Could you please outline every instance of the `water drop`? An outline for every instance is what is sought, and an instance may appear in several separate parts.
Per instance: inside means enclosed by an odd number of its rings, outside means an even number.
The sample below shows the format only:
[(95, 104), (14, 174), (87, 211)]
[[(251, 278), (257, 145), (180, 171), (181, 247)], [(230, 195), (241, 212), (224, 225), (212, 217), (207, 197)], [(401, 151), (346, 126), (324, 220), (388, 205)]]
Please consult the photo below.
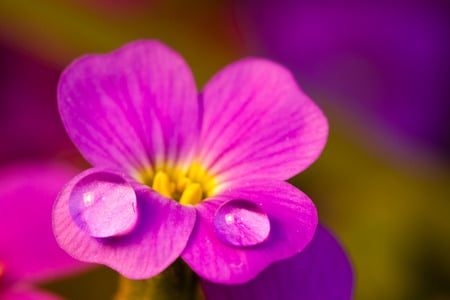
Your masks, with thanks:
[(230, 200), (219, 207), (216, 212), (213, 222), (215, 232), (218, 238), (228, 245), (240, 247), (245, 247), (257, 245), (266, 240), (270, 232), (270, 221), (266, 213), (255, 203), (245, 200)]
[(103, 238), (122, 235), (131, 231), (134, 227), (137, 221), (136, 196), (134, 190), (126, 180), (119, 175), (107, 172), (97, 172), (88, 175), (76, 183), (71, 192), (69, 200), (69, 209), (72, 217), (76, 225), (93, 237)]

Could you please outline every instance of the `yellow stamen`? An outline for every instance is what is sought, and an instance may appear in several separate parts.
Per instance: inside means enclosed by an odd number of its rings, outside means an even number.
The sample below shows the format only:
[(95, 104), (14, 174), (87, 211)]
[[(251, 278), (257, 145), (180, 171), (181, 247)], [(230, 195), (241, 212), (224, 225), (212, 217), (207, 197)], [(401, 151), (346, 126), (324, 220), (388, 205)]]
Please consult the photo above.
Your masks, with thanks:
[(208, 173), (206, 169), (199, 163), (195, 161), (191, 164), (191, 165), (187, 173), (187, 177), (191, 179), (192, 182), (196, 182), (200, 183), (206, 196), (209, 197), (213, 195), (215, 191), (214, 191), (216, 184), (214, 177), (209, 174)]
[(190, 183), (184, 190), (181, 197), (179, 201), (180, 204), (186, 205), (191, 204), (189, 205), (194, 205), (201, 202), (203, 194), (202, 188), (201, 188), (200, 184), (196, 183)]
[(178, 192), (179, 191), (184, 191), (188, 185), (190, 185), (192, 181), (188, 178), (186, 177), (182, 177), (178, 180), (176, 188)]
[(153, 180), (152, 189), (156, 191), (162, 195), (169, 198), (172, 198), (172, 192), (170, 179), (166, 173), (159, 171), (158, 171), (155, 176)]
[(204, 169), (200, 163), (194, 161), (189, 167), (177, 168), (171, 165), (159, 163), (152, 168), (146, 168), (139, 171), (135, 177), (142, 183), (147, 185), (163, 196), (177, 201), (181, 204), (188, 205), (194, 205), (201, 202), (203, 200), (212, 196), (216, 193), (216, 178), (210, 175), (205, 168)]

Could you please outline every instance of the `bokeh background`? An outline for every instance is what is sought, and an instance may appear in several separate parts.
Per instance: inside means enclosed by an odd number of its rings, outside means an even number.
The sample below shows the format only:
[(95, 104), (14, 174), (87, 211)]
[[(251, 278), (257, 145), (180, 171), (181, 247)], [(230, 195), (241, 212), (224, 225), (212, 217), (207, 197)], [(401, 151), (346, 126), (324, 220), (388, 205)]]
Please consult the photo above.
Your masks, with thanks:
[[(88, 166), (66, 135), (58, 114), (56, 104), (56, 87), (60, 73), (73, 59), (84, 54), (110, 51), (129, 41), (145, 38), (158, 39), (174, 48), (187, 60), (195, 75), (199, 89), (217, 71), (226, 64), (246, 56), (261, 56), (280, 62), (292, 70), (301, 86), (323, 109), (330, 122), (329, 142), (321, 157), (314, 165), (291, 181), (310, 196), (317, 205), (321, 222), (326, 225), (338, 236), (353, 262), (356, 280), (355, 299), (413, 300), (417, 299), (444, 300), (450, 298), (450, 4), (441, 0), (383, 1), (222, 0), (35, 0), (0, 0), (0, 169), (18, 162), (31, 161), (59, 162), (83, 169)], [(81, 274), (44, 284), (44, 288), (70, 299), (111, 299), (116, 289), (116, 276), (113, 271), (100, 267)]]

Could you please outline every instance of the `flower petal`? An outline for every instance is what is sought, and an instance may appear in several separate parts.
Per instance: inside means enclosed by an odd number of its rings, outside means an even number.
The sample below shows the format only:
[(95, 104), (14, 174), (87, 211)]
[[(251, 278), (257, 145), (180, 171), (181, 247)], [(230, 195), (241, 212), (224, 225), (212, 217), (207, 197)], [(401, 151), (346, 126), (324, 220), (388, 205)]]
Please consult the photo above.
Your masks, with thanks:
[(255, 178), (287, 179), (305, 169), (319, 156), (326, 142), (328, 127), (326, 119), (319, 108), (301, 91), (291, 74), (283, 67), (272, 62), (260, 59), (244, 59), (228, 66), (211, 79), (201, 94), (201, 102), (203, 113), (199, 160), (211, 174), (220, 176), (222, 181)]
[(62, 118), (69, 135), (86, 159), (95, 166), (120, 169), (130, 171), (141, 171), (158, 163), (175, 164), (179, 158), (183, 164), (190, 159), (198, 132), (198, 108), (195, 81), (185, 61), (176, 53), (166, 46), (156, 41), (143, 41), (128, 44), (108, 54), (84, 56), (71, 64), (62, 75), (59, 83), (58, 94), (59, 107)]
[(319, 225), (312, 241), (302, 252), (288, 259), (274, 263), (258, 275), (254, 280), (242, 285), (226, 285), (216, 284), (203, 279), (201, 283), (206, 299), (221, 300), (270, 300), (274, 299), (293, 300), (352, 300), (353, 282), (353, 274), (351, 264), (345, 252), (335, 238), (323, 227)]
[[(302, 250), (312, 239), (317, 223), (317, 212), (311, 200), (299, 190), (285, 182), (276, 182), (264, 180), (252, 182), (243, 182), (239, 185), (232, 186), (225, 192), (196, 206), (198, 214), (197, 223), (182, 257), (199, 276), (214, 282), (230, 284), (243, 283), (253, 278), (271, 263), (291, 256)], [(270, 232), (267, 238), (263, 238), (266, 231), (266, 225), (264, 221), (258, 223), (263, 224), (259, 230), (251, 227), (239, 232), (246, 234), (250, 231), (250, 238), (245, 237), (241, 240), (224, 240), (221, 236), (224, 232), (218, 232), (214, 220), (223, 205), (235, 200), (250, 202), (260, 207), (260, 211), (251, 209), (260, 215), (250, 214), (252, 222), (255, 219), (261, 220), (261, 210), (268, 216), (270, 223)], [(231, 230), (225, 234), (232, 235), (235, 233)], [(237, 217), (248, 216), (248, 214), (242, 214)], [(247, 243), (250, 239), (254, 244)], [(244, 205), (241, 209), (246, 209)], [(256, 236), (257, 243), (254, 242)]]
[[(126, 277), (133, 279), (144, 279), (156, 275), (170, 265), (180, 254), (184, 249), (196, 220), (196, 212), (193, 207), (183, 206), (172, 200), (165, 198), (149, 188), (125, 177), (121, 174), (98, 169), (90, 169), (80, 174), (68, 183), (59, 196), (55, 205), (53, 215), (53, 226), (56, 238), (61, 247), (74, 257), (83, 261), (104, 264), (114, 269)], [(93, 238), (88, 231), (83, 229), (74, 222), (70, 210), (71, 193), (78, 182), (89, 176), (108, 173), (114, 176), (122, 176), (132, 185), (136, 195), (138, 218), (136, 225), (129, 233), (107, 238)]]
[(0, 176), (0, 229), (0, 264), (4, 272), (3, 280), (9, 282), (20, 281), (42, 281), (73, 272), (78, 271), (88, 266), (73, 259), (58, 247), (53, 235), (51, 221), (51, 213), (54, 201), (60, 189), (76, 172), (72, 169), (61, 165), (36, 163), (26, 163), (11, 166), (2, 170)]

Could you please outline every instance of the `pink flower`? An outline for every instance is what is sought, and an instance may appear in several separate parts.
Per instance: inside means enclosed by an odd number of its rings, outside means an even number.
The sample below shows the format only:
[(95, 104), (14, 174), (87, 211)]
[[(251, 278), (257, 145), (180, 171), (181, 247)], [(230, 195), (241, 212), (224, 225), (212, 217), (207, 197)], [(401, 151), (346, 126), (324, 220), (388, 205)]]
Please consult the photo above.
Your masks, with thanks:
[(33, 288), (34, 284), (49, 280), (78, 271), (87, 266), (83, 263), (76, 261), (59, 248), (53, 236), (51, 222), (51, 212), (54, 200), (62, 184), (75, 174), (73, 170), (57, 165), (31, 164), (23, 164), (9, 167), (0, 171), (0, 225), (1, 229), (0, 234), (0, 299), (4, 300), (35, 299), (59, 299), (55, 295)]
[(71, 64), (60, 79), (58, 94), (60, 113), (69, 135), (84, 156), (95, 167), (78, 175), (65, 186), (56, 203), (53, 215), (55, 235), (60, 246), (76, 258), (85, 261), (106, 264), (131, 279), (149, 278), (161, 272), (180, 256), (199, 276), (214, 282), (233, 284), (247, 282), (273, 262), (293, 256), (303, 250), (312, 239), (317, 225), (317, 212), (311, 200), (299, 190), (284, 181), (305, 169), (319, 156), (325, 144), (328, 132), (327, 121), (318, 107), (301, 91), (290, 73), (280, 65), (263, 59), (247, 58), (231, 64), (214, 76), (198, 95), (192, 74), (183, 59), (167, 46), (155, 41), (136, 41), (108, 54), (84, 56)]

